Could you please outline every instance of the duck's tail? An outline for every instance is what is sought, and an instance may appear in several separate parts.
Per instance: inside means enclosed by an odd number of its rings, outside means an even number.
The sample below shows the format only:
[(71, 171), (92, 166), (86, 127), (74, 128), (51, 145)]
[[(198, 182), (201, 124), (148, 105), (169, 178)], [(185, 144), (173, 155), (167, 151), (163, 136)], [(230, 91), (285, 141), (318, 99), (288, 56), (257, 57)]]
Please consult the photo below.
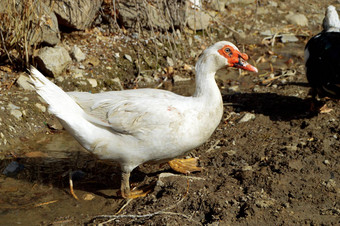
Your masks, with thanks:
[(334, 32), (332, 31), (339, 32), (340, 30), (340, 22), (338, 14), (335, 7), (331, 5), (329, 6), (328, 6), (326, 11), (324, 20), (323, 21), (323, 27), (324, 31), (329, 32)]
[(60, 88), (52, 82), (46, 78), (43, 74), (38, 71), (35, 67), (31, 66), (30, 70), (31, 74), (29, 75), (33, 86), (38, 94), (48, 103), (50, 113), (54, 114), (59, 118), (63, 119), (65, 115), (73, 114), (74, 115), (84, 114), (83, 110), (71, 97)]

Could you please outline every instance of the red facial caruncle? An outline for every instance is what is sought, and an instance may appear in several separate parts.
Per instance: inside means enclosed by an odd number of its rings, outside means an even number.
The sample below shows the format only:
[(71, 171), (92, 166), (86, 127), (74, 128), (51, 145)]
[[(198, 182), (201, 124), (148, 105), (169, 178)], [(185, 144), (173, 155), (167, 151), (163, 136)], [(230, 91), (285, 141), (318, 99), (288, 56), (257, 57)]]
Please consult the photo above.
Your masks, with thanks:
[(230, 45), (225, 45), (220, 49), (218, 50), (219, 54), (225, 57), (228, 61), (229, 67), (231, 67), (240, 68), (248, 71), (257, 72), (257, 68), (251, 65), (247, 62), (246, 62), (249, 58), (247, 54), (241, 52)]

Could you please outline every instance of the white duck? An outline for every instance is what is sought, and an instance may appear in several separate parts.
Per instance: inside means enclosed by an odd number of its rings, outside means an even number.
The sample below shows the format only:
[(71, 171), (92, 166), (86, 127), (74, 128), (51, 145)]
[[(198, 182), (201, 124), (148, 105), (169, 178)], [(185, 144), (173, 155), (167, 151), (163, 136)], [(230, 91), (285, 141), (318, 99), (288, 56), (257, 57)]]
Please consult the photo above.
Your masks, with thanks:
[[(129, 179), (131, 171), (140, 164), (147, 162), (167, 161), (184, 154), (204, 143), (212, 134), (220, 122), (223, 112), (223, 104), (221, 94), (214, 77), (217, 70), (227, 66), (239, 68), (257, 73), (256, 68), (246, 62), (248, 58), (247, 54), (241, 53), (235, 45), (226, 41), (220, 41), (205, 50), (200, 56), (196, 65), (196, 90), (193, 96), (185, 97), (165, 90), (153, 89), (143, 89), (115, 91), (93, 94), (86, 92), (65, 92), (46, 78), (35, 68), (31, 67), (31, 79), (37, 92), (49, 105), (49, 111), (57, 117), (68, 132), (86, 149), (96, 155), (101, 159), (116, 160), (121, 166), (122, 172), (121, 193), (124, 198), (133, 198), (146, 195), (137, 190), (130, 190)], [(192, 160), (185, 161), (176, 159), (171, 161), (170, 166), (180, 172), (189, 172), (199, 169), (192, 165)]]

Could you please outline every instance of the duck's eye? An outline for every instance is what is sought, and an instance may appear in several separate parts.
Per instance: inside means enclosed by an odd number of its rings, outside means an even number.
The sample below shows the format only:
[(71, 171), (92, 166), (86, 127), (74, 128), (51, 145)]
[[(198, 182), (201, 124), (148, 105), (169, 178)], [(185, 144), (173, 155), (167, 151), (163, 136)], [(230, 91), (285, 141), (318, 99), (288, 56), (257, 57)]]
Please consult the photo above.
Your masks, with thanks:
[(232, 51), (228, 48), (226, 48), (225, 51), (226, 53), (230, 53)]

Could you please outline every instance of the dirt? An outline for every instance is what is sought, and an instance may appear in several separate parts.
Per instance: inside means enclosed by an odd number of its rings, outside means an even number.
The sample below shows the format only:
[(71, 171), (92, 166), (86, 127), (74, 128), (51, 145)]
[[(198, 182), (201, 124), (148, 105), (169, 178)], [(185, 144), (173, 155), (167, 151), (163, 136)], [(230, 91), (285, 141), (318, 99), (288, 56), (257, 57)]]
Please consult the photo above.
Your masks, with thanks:
[[(1, 111), (2, 132), (7, 139), (8, 145), (2, 145), (0, 168), (2, 172), (10, 164), (19, 163), (18, 172), (0, 176), (0, 225), (92, 225), (103, 223), (118, 225), (261, 225), (340, 225), (340, 129), (339, 124), (340, 106), (337, 100), (320, 100), (320, 105), (326, 104), (332, 111), (325, 113), (315, 113), (310, 110), (311, 103), (308, 94), (309, 89), (303, 66), (303, 49), (308, 39), (319, 31), (325, 7), (332, 3), (340, 10), (340, 4), (333, 1), (309, 1), (308, 5), (303, 1), (259, 1), (268, 12), (254, 16), (247, 15), (247, 10), (255, 10), (255, 5), (248, 6), (242, 11), (244, 5), (232, 4), (227, 8), (227, 14), (222, 22), (235, 21), (235, 29), (241, 29), (244, 24), (255, 24), (263, 30), (250, 30), (244, 40), (227, 30), (219, 31), (219, 35), (195, 43), (194, 50), (198, 52), (204, 47), (217, 40), (227, 39), (236, 43), (251, 57), (250, 62), (258, 66), (259, 74), (240, 73), (231, 69), (218, 71), (217, 80), (222, 92), (225, 108), (223, 119), (214, 134), (205, 144), (191, 152), (190, 156), (198, 157), (204, 171), (185, 175), (176, 174), (166, 165), (142, 165), (133, 171), (131, 181), (133, 186), (152, 185), (153, 191), (145, 197), (127, 201), (119, 197), (120, 173), (118, 165), (100, 161), (84, 150), (64, 131), (59, 129), (57, 121), (46, 112), (37, 111), (35, 104), (40, 101), (34, 93), (22, 90), (14, 85), (0, 95), (3, 107), (11, 102), (19, 106), (25, 106), (24, 120), (13, 120), (7, 110)], [(106, 38), (93, 46), (95, 35), (86, 35), (79, 37), (79, 32), (64, 36), (64, 42), (78, 45), (89, 55), (101, 60), (109, 59), (105, 65), (124, 71), (129, 75), (139, 73), (135, 66), (128, 67), (121, 62), (117, 63), (109, 50), (116, 53), (119, 45), (128, 49), (123, 42), (108, 43), (113, 39)], [(89, 89), (93, 92), (116, 89), (108, 85), (111, 77), (118, 73), (106, 74), (100, 65), (88, 64), (85, 69), (99, 82), (99, 87), (77, 86), (79, 81), (67, 77), (61, 82), (55, 82), (66, 90), (84, 90)], [(299, 42), (283, 43), (277, 38), (273, 49), (270, 43), (263, 43), (259, 32), (269, 29), (287, 30), (297, 35)], [(282, 19), (289, 11), (297, 11), (306, 15), (310, 23), (307, 28), (282, 24)], [(163, 79), (148, 86), (154, 87), (163, 82), (163, 88), (187, 95), (193, 92), (193, 81), (174, 84)], [(137, 84), (134, 79), (121, 76), (121, 80), (126, 88), (136, 88), (146, 85), (143, 81)], [(74, 188), (79, 200), (71, 196), (69, 189), (69, 172), (73, 175)], [(174, 73), (191, 79), (193, 74), (177, 66)], [(279, 4), (279, 13), (268, 6), (273, 2)], [(189, 58), (182, 62), (192, 66), (196, 58)], [(245, 116), (251, 116), (251, 120), (240, 122)]]

